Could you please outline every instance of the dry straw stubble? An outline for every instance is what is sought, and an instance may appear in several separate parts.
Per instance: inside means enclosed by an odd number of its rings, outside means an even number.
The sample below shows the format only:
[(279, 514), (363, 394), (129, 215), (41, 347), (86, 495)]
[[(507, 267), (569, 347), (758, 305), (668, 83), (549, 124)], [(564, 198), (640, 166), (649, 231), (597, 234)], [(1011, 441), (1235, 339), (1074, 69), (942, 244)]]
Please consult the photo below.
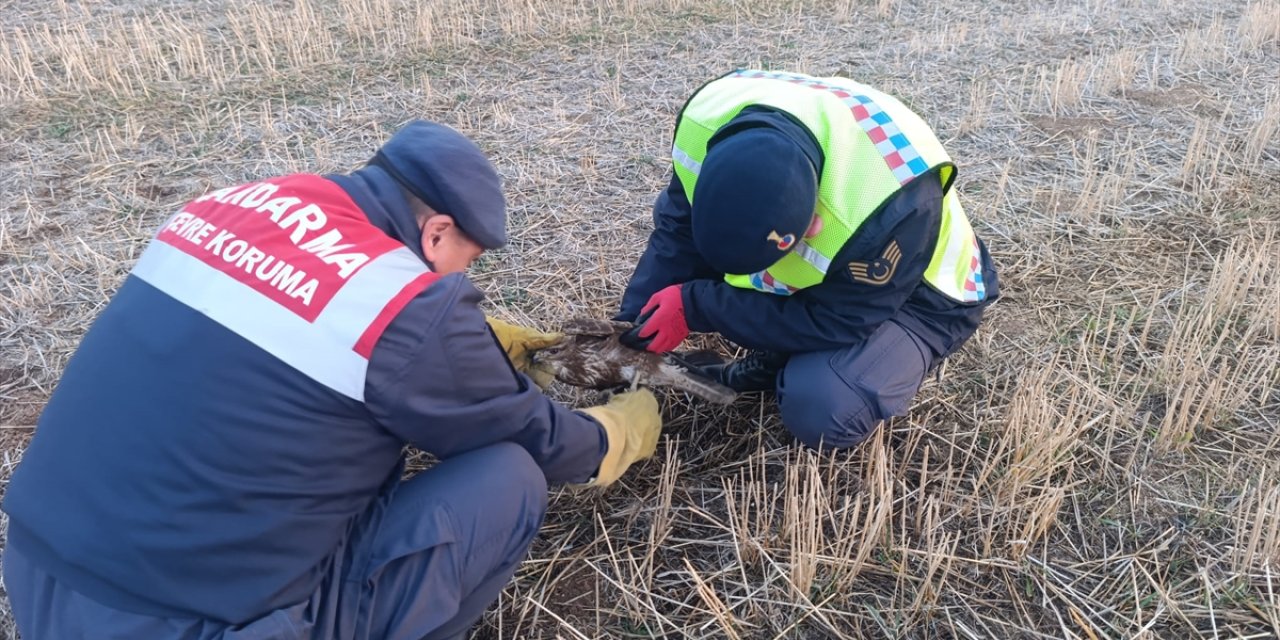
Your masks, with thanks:
[[(482, 260), (475, 275), (499, 316), (549, 326), (569, 317), (610, 314), (648, 230), (650, 199), (663, 187), (670, 122), (689, 91), (738, 64), (850, 75), (896, 92), (935, 125), (959, 164), (967, 208), (1002, 266), (1003, 297), (978, 335), (922, 391), (914, 408), (855, 452), (814, 454), (790, 442), (769, 399), (747, 398), (724, 410), (668, 395), (667, 436), (658, 453), (607, 493), (559, 491), (533, 553), (482, 627), (478, 637), (941, 638), (1265, 637), (1278, 632), (1276, 462), (1280, 439), (1278, 187), (1276, 67), (1280, 67), (1280, 10), (1269, 2), (1065, 1), (1018, 7), (964, 0), (950, 4), (766, 2), (425, 2), (137, 3), (0, 4), (5, 26), (0, 42), (0, 387), (4, 478), (28, 439), (32, 425), (76, 342), (122, 278), (154, 225), (182, 201), (213, 186), (291, 170), (333, 171), (356, 165), (399, 123), (420, 115), (448, 122), (475, 136), (500, 166), (512, 204), (512, 247)], [(583, 404), (593, 397), (557, 388), (559, 399)]]

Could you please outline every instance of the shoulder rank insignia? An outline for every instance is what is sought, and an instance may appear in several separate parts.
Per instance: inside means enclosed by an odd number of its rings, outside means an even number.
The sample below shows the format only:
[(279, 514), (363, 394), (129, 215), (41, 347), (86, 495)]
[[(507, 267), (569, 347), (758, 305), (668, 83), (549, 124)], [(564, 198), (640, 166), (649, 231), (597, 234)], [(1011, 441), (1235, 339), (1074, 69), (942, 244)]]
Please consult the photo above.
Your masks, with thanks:
[(878, 286), (888, 283), (895, 272), (901, 257), (901, 251), (897, 241), (893, 240), (885, 248), (879, 257), (869, 263), (865, 262), (851, 262), (848, 268), (854, 280), (860, 282)]

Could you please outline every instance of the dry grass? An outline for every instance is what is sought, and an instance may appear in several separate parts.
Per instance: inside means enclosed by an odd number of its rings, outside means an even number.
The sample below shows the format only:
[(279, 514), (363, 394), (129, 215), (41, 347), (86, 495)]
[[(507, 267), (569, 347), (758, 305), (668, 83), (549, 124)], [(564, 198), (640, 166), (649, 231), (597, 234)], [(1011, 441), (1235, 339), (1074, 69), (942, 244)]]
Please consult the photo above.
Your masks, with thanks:
[[(669, 128), (683, 99), (703, 81), (741, 64), (852, 76), (898, 94), (934, 124), (959, 163), (969, 211), (1000, 262), (1005, 296), (975, 339), (926, 385), (912, 411), (854, 452), (815, 454), (791, 443), (770, 402), (750, 397), (722, 410), (667, 396), (668, 428), (658, 453), (606, 493), (559, 490), (534, 551), (476, 637), (927, 638), (1260, 638), (1280, 636), (1280, 158), (1280, 9), (1269, 1), (1085, 0), (1032, 3), (860, 1), (508, 0), (53, 3), (0, 2), (0, 440), (0, 478), (8, 477), (74, 344), (130, 268), (150, 230), (177, 205), (209, 187), (292, 170), (335, 171), (358, 165), (398, 124), (415, 117), (437, 118), (471, 134), (496, 159), (512, 203), (512, 247), (483, 258), (474, 275), (499, 315), (544, 325), (613, 309), (650, 227), (648, 207), (666, 177)], [(588, 403), (590, 394), (557, 388), (564, 401)]]

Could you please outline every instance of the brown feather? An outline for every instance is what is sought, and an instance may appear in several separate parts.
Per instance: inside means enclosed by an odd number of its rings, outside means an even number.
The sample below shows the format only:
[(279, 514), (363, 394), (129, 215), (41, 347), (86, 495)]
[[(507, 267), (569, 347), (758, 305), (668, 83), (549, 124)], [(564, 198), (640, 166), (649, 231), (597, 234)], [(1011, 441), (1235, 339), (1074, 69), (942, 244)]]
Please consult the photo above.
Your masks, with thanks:
[(577, 318), (564, 323), (561, 330), (567, 336), (562, 343), (536, 353), (536, 361), (549, 365), (554, 371), (557, 379), (571, 385), (596, 389), (608, 389), (637, 384), (669, 387), (685, 391), (717, 403), (731, 403), (736, 394), (730, 389), (718, 383), (685, 364), (676, 354), (660, 354), (632, 349), (621, 344), (619, 337), (633, 326), (629, 323), (587, 318)]

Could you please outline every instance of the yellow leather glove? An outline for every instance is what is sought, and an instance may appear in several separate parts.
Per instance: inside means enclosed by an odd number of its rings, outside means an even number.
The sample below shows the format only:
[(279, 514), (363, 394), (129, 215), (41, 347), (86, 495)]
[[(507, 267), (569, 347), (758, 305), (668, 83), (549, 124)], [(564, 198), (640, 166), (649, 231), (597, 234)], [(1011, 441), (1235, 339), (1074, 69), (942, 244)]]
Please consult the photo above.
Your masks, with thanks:
[(554, 373), (550, 368), (534, 363), (532, 357), (535, 352), (557, 344), (564, 339), (564, 334), (540, 332), (530, 328), (514, 325), (486, 315), (486, 320), (499, 341), (516, 370), (526, 374), (542, 389), (546, 389), (554, 379)]
[(614, 395), (607, 404), (583, 409), (582, 412), (595, 418), (605, 429), (608, 442), (608, 449), (595, 478), (589, 486), (606, 486), (617, 480), (634, 462), (648, 458), (654, 454), (662, 423), (657, 401), (652, 392), (646, 389)]

